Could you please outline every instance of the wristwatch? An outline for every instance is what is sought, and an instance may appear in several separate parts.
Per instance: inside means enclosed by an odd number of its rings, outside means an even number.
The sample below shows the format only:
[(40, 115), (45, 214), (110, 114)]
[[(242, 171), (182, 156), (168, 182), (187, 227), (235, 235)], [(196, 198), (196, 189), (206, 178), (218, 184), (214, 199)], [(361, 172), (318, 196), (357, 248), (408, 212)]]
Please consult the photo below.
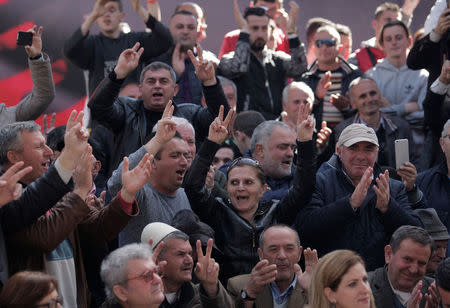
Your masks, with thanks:
[(242, 289), (240, 295), (241, 295), (241, 299), (245, 301), (253, 301), (257, 298), (250, 297), (247, 293), (246, 290)]

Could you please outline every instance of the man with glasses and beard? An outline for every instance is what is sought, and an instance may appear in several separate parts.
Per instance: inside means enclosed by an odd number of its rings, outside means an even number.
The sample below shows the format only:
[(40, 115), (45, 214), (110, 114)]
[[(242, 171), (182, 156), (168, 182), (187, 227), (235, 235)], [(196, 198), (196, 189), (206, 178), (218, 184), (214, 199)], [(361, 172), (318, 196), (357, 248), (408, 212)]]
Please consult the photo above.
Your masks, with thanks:
[(269, 17), (264, 8), (258, 7), (247, 8), (244, 14), (245, 23), (241, 30), (235, 51), (225, 54), (220, 61), (219, 68), (220, 74), (234, 81), (238, 90), (237, 111), (254, 110), (261, 112), (266, 119), (270, 120), (278, 117), (282, 110), (282, 93), (287, 77), (299, 78), (306, 68), (305, 48), (297, 36), (295, 27), (298, 16), (298, 10), (294, 17), (295, 22), (290, 23), (289, 34), (290, 55), (283, 52), (270, 50), (267, 46), (269, 35)]

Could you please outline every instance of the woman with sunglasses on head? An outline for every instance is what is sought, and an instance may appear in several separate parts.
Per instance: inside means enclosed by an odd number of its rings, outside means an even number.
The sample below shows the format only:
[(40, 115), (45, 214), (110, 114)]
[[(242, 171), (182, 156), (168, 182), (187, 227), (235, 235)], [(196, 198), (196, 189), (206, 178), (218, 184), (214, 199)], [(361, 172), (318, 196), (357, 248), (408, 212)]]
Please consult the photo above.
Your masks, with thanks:
[(56, 278), (43, 272), (23, 271), (15, 274), (7, 280), (0, 294), (0, 307), (3, 308), (62, 308), (63, 301), (58, 295), (58, 284)]
[(229, 167), (227, 173), (228, 178), (226, 188), (229, 196), (227, 200), (216, 198), (205, 188), (205, 179), (215, 154), (220, 145), (228, 136), (227, 127), (231, 118), (231, 112), (222, 122), (223, 114), (222, 106), (217, 118), (210, 125), (208, 138), (203, 144), (194, 160), (185, 180), (185, 190), (193, 210), (200, 218), (204, 222), (210, 225), (215, 231), (216, 245), (224, 252), (224, 259), (221, 265), (221, 280), (225, 283), (228, 278), (241, 274), (250, 273), (254, 265), (259, 261), (257, 251), (260, 233), (267, 227), (275, 223), (291, 225), (300, 210), (307, 205), (310, 200), (315, 185), (315, 157), (312, 136), (315, 123), (310, 114), (310, 106), (301, 104), (299, 109), (297, 125), (297, 143), (298, 151), (297, 166), (293, 186), (282, 200), (272, 200), (265, 202), (261, 200), (263, 195), (267, 188), (264, 173), (257, 161), (249, 158), (239, 158), (233, 161)]

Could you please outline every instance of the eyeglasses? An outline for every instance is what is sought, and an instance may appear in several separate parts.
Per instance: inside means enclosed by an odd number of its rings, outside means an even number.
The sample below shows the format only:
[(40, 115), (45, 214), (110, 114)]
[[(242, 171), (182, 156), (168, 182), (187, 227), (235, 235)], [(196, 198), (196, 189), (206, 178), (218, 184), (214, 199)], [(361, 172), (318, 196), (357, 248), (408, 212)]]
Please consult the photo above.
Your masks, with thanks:
[(135, 279), (142, 280), (146, 283), (149, 283), (153, 281), (154, 277), (154, 275), (159, 273), (159, 266), (156, 266), (154, 269), (146, 271), (143, 273), (135, 277), (129, 278), (123, 281), (122, 283), (132, 280), (137, 280)]
[(336, 45), (336, 41), (333, 37), (332, 39), (324, 39), (316, 40), (315, 43), (316, 47), (319, 48), (323, 45), (325, 44), (327, 47), (331, 47)]
[(57, 308), (58, 306), (58, 304), (63, 305), (63, 298), (60, 296), (59, 296), (55, 299), (50, 299), (49, 302), (42, 304), (36, 305), (35, 308)]
[(245, 157), (240, 157), (232, 161), (227, 170), (227, 174), (235, 167), (239, 165), (247, 165), (259, 168), (261, 171), (262, 172), (264, 173), (260, 164), (258, 161), (251, 158)]

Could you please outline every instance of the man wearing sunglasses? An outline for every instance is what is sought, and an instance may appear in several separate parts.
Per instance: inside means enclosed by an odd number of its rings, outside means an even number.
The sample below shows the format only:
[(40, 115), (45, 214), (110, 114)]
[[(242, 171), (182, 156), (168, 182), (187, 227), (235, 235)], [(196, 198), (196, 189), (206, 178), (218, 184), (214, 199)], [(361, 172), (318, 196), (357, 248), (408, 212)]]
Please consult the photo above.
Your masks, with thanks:
[(298, 7), (293, 3), (292, 21), (289, 25), (289, 33), (290, 55), (280, 51), (273, 51), (267, 47), (269, 36), (269, 24), (270, 18), (267, 14), (265, 9), (258, 7), (248, 8), (245, 12), (239, 37), (235, 51), (224, 55), (221, 60), (219, 66), (220, 74), (234, 81), (238, 91), (237, 111), (252, 110), (259, 111), (268, 121), (277, 118), (282, 110), (282, 93), (287, 77), (299, 78), (306, 69), (306, 61), (304, 45), (300, 41), (297, 35), (295, 26), (297, 22), (299, 12)]
[(349, 85), (352, 80), (362, 75), (356, 66), (350, 64), (338, 55), (342, 49), (339, 32), (332, 26), (326, 25), (318, 28), (314, 37), (315, 51), (317, 60), (311, 65), (308, 72), (302, 76), (302, 80), (311, 87), (315, 94), (315, 98), (313, 109), (314, 116), (316, 117), (316, 128), (319, 132), (322, 121), (326, 121), (329, 127), (333, 128), (350, 115), (350, 103), (347, 94)]

